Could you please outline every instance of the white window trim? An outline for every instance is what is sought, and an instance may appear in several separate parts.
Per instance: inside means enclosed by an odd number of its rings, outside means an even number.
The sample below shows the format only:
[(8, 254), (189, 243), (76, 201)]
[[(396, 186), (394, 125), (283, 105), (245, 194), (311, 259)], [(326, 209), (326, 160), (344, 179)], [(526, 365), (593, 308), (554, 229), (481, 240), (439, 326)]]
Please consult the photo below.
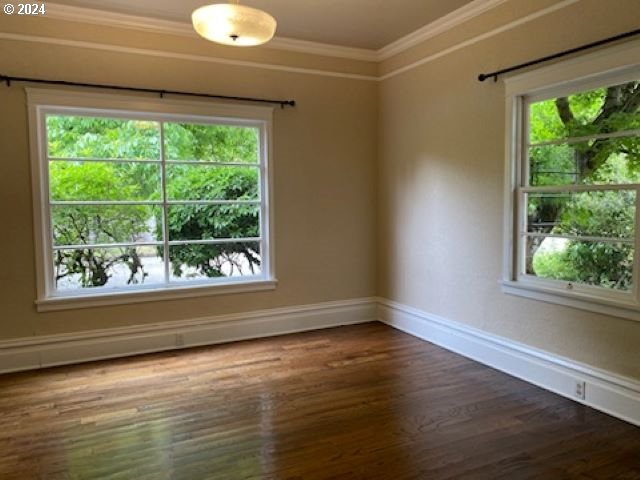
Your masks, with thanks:
[(634, 266), (634, 294), (612, 292), (604, 296), (599, 288), (599, 294), (594, 294), (594, 287), (575, 285), (572, 290), (566, 290), (567, 282), (519, 277), (518, 237), (520, 229), (518, 188), (521, 176), (522, 156), (523, 112), (525, 101), (534, 101), (550, 97), (550, 91), (556, 96), (575, 91), (596, 88), (605, 81), (612, 84), (640, 79), (640, 40), (634, 40), (573, 59), (511, 77), (505, 79), (506, 106), (505, 175), (504, 209), (503, 268), (502, 289), (505, 293), (593, 312), (640, 321), (640, 305), (638, 292), (640, 280), (639, 261), (640, 249), (635, 249), (636, 260)]
[[(273, 108), (212, 103), (208, 101), (199, 102), (124, 95), (102, 94), (62, 90), (36, 89), (26, 88), (29, 119), (30, 149), (34, 216), (35, 254), (37, 281), (37, 311), (46, 311), (178, 299), (212, 295), (271, 290), (276, 288), (272, 158), (272, 124)], [(44, 124), (45, 113), (80, 110), (90, 109), (99, 114), (144, 118), (174, 118), (183, 121), (200, 121), (255, 126), (259, 128), (261, 136), (260, 166), (262, 275), (236, 280), (232, 279), (216, 284), (212, 282), (195, 282), (178, 285), (142, 286), (125, 290), (107, 290), (99, 292), (76, 292), (62, 295), (53, 290), (51, 266), (51, 229), (48, 211), (49, 197), (46, 132)]]

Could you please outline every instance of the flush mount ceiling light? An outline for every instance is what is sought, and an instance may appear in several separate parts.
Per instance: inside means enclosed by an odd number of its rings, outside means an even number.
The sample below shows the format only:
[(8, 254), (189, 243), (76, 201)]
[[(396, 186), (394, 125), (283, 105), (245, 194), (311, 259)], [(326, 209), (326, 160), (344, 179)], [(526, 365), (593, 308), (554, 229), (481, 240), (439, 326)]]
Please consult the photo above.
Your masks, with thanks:
[(198, 34), (211, 41), (227, 45), (240, 46), (253, 46), (263, 44), (272, 39), (275, 33), (277, 22), (271, 15), (261, 10), (241, 5), (237, 3), (206, 5), (195, 10), (192, 14), (193, 27)]

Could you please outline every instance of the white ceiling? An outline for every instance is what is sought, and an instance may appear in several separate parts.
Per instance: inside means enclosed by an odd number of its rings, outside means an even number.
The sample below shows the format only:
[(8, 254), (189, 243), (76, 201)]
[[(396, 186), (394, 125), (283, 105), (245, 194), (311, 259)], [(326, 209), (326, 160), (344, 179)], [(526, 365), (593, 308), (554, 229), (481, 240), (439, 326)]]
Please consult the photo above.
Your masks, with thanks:
[[(471, 0), (242, 0), (242, 4), (266, 10), (274, 16), (278, 22), (277, 36), (344, 46), (376, 50), (471, 2)], [(166, 20), (190, 22), (190, 14), (196, 8), (207, 3), (224, 3), (225, 0), (54, 0), (57, 3)]]

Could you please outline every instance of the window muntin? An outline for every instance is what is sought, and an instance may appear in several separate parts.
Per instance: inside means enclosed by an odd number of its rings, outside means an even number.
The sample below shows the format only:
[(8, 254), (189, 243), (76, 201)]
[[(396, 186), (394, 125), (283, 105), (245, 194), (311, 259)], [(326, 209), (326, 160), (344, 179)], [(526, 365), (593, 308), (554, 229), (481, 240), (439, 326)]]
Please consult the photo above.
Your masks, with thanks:
[(585, 91), (578, 91), (566, 96), (555, 96), (532, 100), (523, 96), (522, 164), (518, 200), (518, 280), (543, 282), (546, 288), (585, 292), (590, 295), (606, 297), (611, 294), (636, 295), (636, 236), (638, 189), (640, 185), (640, 114), (637, 99), (640, 82), (631, 81)]
[(52, 267), (47, 282), (48, 296), (95, 294), (197, 284), (220, 284), (268, 279), (268, 267), (265, 262), (267, 221), (264, 173), (266, 157), (264, 121), (242, 121), (194, 120), (173, 115), (128, 115), (120, 113), (106, 116), (88, 109), (61, 112), (53, 108), (43, 112), (46, 174), (48, 189), (45, 208), (50, 234), (45, 256)]

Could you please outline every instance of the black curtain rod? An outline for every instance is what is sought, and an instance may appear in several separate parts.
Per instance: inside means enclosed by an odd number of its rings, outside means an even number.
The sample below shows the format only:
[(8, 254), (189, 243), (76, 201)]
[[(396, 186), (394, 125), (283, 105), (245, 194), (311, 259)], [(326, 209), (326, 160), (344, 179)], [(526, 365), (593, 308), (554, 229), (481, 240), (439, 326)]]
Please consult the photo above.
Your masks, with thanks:
[(220, 95), (179, 91), (156, 89), (135, 87), (112, 85), (87, 83), (58, 80), (51, 80), (21, 77), (14, 77), (0, 74), (0, 82), (5, 82), (7, 86), (11, 86), (11, 82), (22, 82), (82, 87), (128, 91), (157, 94), (162, 98), (168, 94), (195, 97), (210, 98), (234, 101), (239, 101), (280, 105), (281, 108), (288, 106), (294, 107), (296, 103), (294, 100), (280, 100), (245, 97)]
[(514, 66), (489, 73), (478, 75), (478, 81), (482, 82), (489, 78), (492, 78), (497, 81), (498, 76), (503, 74), (508, 73), (555, 59), (570, 55), (579, 52), (617, 41), (640, 34), (640, 29), (634, 30), (591, 43), (567, 50)]

